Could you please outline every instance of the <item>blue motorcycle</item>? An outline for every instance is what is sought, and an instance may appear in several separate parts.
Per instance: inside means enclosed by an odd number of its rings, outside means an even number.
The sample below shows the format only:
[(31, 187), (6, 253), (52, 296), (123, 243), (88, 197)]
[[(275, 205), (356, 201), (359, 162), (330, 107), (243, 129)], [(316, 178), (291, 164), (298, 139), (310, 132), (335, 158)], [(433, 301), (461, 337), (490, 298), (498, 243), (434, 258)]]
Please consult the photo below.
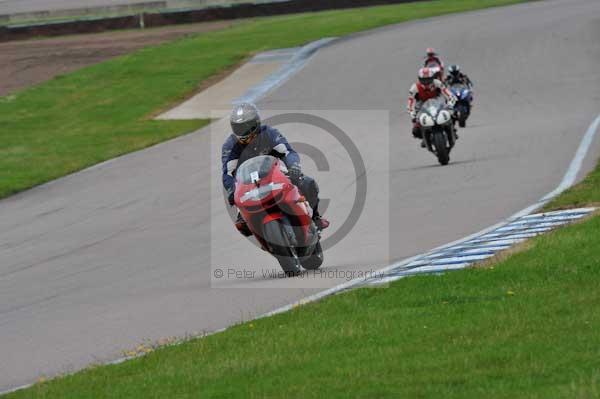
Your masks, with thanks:
[(466, 122), (470, 114), (471, 110), (471, 104), (473, 100), (472, 90), (467, 85), (463, 84), (456, 84), (451, 86), (450, 85), (450, 90), (457, 99), (454, 109), (455, 109), (455, 117), (458, 122), (460, 127), (462, 128), (466, 127)]

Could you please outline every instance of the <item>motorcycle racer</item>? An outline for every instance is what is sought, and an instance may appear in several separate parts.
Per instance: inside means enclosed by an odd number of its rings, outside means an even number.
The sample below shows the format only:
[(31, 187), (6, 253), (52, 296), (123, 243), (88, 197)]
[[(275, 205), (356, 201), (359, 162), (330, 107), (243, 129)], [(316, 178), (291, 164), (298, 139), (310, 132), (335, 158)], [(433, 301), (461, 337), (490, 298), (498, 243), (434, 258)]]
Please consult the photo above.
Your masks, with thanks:
[(437, 66), (438, 70), (434, 72), (436, 78), (443, 81), (444, 77), (444, 64), (434, 48), (427, 48), (426, 53), (425, 59), (422, 67), (436, 68)]
[[(255, 105), (250, 103), (242, 103), (234, 107), (230, 117), (230, 122), (232, 133), (226, 140), (222, 148), (222, 175), (223, 185), (228, 195), (229, 205), (234, 206), (235, 182), (235, 174), (237, 167), (249, 159), (261, 155), (271, 155), (283, 160), (288, 170), (288, 176), (293, 184), (297, 186), (300, 191), (306, 198), (313, 210), (313, 219), (317, 227), (322, 230), (329, 226), (329, 222), (320, 216), (318, 209), (319, 200), (318, 196), (319, 190), (316, 180), (301, 173), (300, 158), (290, 145), (287, 140), (278, 130), (266, 125), (262, 125), (258, 111)], [(236, 227), (243, 235), (251, 235), (249, 228), (238, 212)]]
[(442, 82), (434, 77), (435, 72), (432, 68), (424, 67), (419, 70), (418, 75), (418, 81), (410, 87), (407, 108), (413, 124), (412, 134), (416, 138), (422, 139), (421, 147), (425, 146), (420, 126), (417, 120), (417, 115), (423, 103), (427, 100), (441, 96), (444, 96), (449, 107), (452, 109), (456, 101), (455, 97)]
[(446, 85), (450, 86), (456, 84), (463, 84), (470, 88), (473, 88), (473, 83), (468, 76), (461, 71), (460, 66), (456, 65), (451, 65), (448, 69), (448, 75), (445, 81)]

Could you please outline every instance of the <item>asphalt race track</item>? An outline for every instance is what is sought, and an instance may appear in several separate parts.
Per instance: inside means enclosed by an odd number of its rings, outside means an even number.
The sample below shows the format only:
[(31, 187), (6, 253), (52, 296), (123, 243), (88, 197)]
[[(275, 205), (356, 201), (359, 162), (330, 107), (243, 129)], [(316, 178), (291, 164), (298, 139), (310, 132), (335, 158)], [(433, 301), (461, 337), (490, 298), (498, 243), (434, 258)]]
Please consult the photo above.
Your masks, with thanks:
[[(317, 172), (317, 164), (303, 156), (306, 171), (317, 176), (324, 198), (331, 199), (327, 215), (333, 223), (325, 238), (331, 236), (349, 214), (358, 184), (367, 181), (367, 194), (363, 212), (351, 232), (326, 252), (325, 270), (347, 273), (380, 267), (476, 232), (531, 204), (559, 184), (587, 128), (600, 111), (600, 3), (596, 0), (566, 0), (539, 2), (401, 24), (340, 40), (320, 50), (304, 69), (258, 104), (266, 110), (318, 110), (341, 127), (360, 151), (367, 171), (357, 177), (342, 146), (318, 128), (295, 123), (280, 128), (308, 154), (314, 146), (326, 155), (330, 171)], [(31, 382), (41, 374), (50, 375), (113, 359), (144, 341), (217, 329), (276, 308), (344, 281), (343, 277), (283, 279), (241, 276), (224, 281), (214, 278), (216, 269), (255, 270), (277, 266), (272, 258), (260, 252), (234, 230), (225, 211), (219, 188), (218, 148), (226, 134), (223, 122), (201, 131), (107, 163), (7, 199), (0, 202), (0, 390)], [(404, 101), (425, 47), (438, 47), (447, 63), (458, 62), (476, 83), (476, 106), (447, 167), (443, 167), (411, 137)], [(590, 170), (600, 152), (600, 145), (596, 140), (580, 174)]]

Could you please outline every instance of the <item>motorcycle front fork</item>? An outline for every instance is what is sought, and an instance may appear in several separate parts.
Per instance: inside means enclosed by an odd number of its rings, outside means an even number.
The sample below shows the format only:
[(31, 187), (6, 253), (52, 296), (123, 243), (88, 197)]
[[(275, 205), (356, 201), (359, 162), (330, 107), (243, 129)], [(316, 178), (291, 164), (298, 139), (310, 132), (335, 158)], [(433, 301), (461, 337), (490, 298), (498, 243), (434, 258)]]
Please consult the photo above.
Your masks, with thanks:
[(452, 124), (450, 124), (446, 130), (450, 147), (451, 148), (453, 148), (455, 144), (457, 137), (456, 128), (453, 122)]
[[(454, 147), (457, 137), (456, 132), (456, 128), (451, 124), (446, 128), (444, 130), (446, 133), (449, 143), (450, 149)], [(422, 130), (422, 141), (425, 145), (425, 146), (430, 152), (434, 152), (431, 143), (431, 136), (434, 132), (432, 131), (426, 132)]]

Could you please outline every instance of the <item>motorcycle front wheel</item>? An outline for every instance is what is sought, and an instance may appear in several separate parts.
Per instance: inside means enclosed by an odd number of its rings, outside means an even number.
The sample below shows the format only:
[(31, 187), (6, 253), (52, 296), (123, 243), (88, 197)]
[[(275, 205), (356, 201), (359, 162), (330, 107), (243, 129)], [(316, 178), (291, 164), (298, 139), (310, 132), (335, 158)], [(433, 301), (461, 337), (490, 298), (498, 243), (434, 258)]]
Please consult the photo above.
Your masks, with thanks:
[(435, 153), (437, 157), (440, 164), (443, 165), (447, 165), (449, 162), (449, 152), (447, 144), (447, 138), (443, 132), (434, 132), (432, 136), (433, 145), (435, 148)]
[(313, 253), (309, 256), (301, 259), (301, 263), (304, 268), (308, 270), (315, 270), (319, 268), (323, 263), (324, 259), (322, 248), (320, 242), (318, 242), (315, 247)]
[(287, 276), (294, 276), (301, 273), (301, 269), (299, 260), (295, 250), (291, 243), (289, 235), (294, 233), (289, 230), (280, 218), (269, 222), (263, 226), (263, 238), (268, 244), (271, 253), (278, 261), (282, 269)]

